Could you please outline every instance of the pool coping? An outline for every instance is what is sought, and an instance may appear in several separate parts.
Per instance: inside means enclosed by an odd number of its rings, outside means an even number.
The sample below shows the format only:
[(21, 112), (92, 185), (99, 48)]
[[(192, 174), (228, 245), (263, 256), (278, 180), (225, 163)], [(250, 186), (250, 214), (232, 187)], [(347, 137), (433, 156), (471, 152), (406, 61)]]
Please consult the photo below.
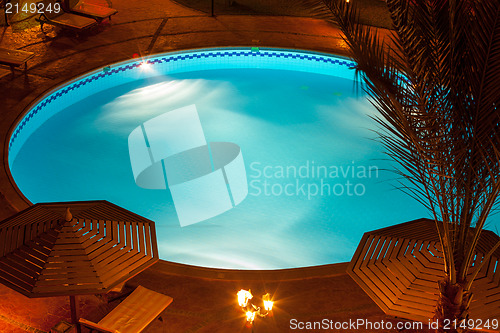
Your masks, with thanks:
[[(53, 78), (50, 82), (36, 86), (25, 96), (17, 100), (16, 105), (9, 110), (3, 127), (4, 132), (3, 159), (3, 172), (0, 172), (1, 190), (0, 197), (1, 201), (6, 201), (13, 210), (19, 211), (30, 206), (31, 202), (24, 196), (13, 180), (8, 163), (7, 157), (10, 138), (17, 125), (35, 104), (42, 98), (58, 87), (72, 81), (85, 74), (103, 68), (99, 61), (94, 61), (90, 64), (78, 68), (70, 76)], [(297, 279), (334, 274), (345, 274), (346, 263), (279, 270), (254, 271), (250, 270), (228, 270), (193, 266), (168, 262), (161, 260), (154, 268), (165, 272), (177, 274), (191, 274), (206, 278), (223, 279), (245, 279), (249, 278), (262, 279)], [(270, 33), (268, 37), (273, 41), (260, 44), (257, 47), (306, 51), (344, 57), (348, 54), (343, 44), (332, 44), (332, 38), (340, 39), (337, 34), (339, 33), (338, 29), (327, 23), (328, 29), (327, 33), (320, 31), (314, 37), (319, 41), (309, 42), (310, 35), (298, 35), (294, 32), (287, 31), (285, 26), (278, 31)], [(289, 23), (300, 25), (306, 22), (320, 22), (321, 29), (325, 27), (325, 22), (321, 20), (308, 18), (284, 18), (279, 16), (267, 17), (252, 15), (250, 19), (256, 21), (268, 20), (280, 25), (284, 19)], [(214, 45), (204, 40), (191, 42), (189, 47), (182, 47), (152, 53), (150, 57), (167, 51), (186, 52), (193, 49), (212, 48)], [(71, 59), (80, 54), (90, 52), (97, 48), (112, 49), (127, 41), (118, 40), (108, 44), (78, 51), (66, 57)], [(222, 41), (216, 41), (215, 48), (234, 47), (242, 47), (237, 36), (232, 42)], [(108, 62), (115, 63), (131, 60), (122, 54), (114, 55)], [(296, 38), (290, 47), (280, 39), (286, 36)], [(256, 38), (263, 38), (267, 32), (256, 30)], [(44, 67), (39, 70), (44, 71), (46, 62), (50, 64), (59, 59), (53, 59), (42, 63)], [(139, 36), (135, 39), (148, 38), (147, 36)], [(231, 19), (230, 14), (226, 18)], [(222, 31), (216, 35), (222, 35)]]
[[(164, 272), (180, 275), (186, 275), (212, 279), (239, 280), (290, 280), (329, 275), (338, 275), (346, 273), (347, 263), (339, 263), (282, 269), (255, 270), (247, 269), (226, 269), (207, 267), (203, 267), (160, 260), (154, 269)], [(55, 85), (42, 92), (25, 107), (10, 127), (5, 144), (6, 150), (3, 154), (9, 156), (9, 148), (12, 136), (20, 124), (40, 102), (62, 89), (66, 89), (80, 81), (96, 76), (101, 77), (104, 67), (99, 66)], [(193, 48), (152, 54), (142, 60), (144, 62), (155, 61), (159, 58), (200, 52), (245, 51), (253, 53), (255, 47), (249, 46), (200, 48)], [(347, 63), (353, 63), (348, 57), (331, 53), (293, 48), (269, 47), (258, 47), (259, 51), (282, 52), (288, 52), (327, 58), (334, 57), (331, 63), (335, 64), (337, 58)], [(138, 67), (136, 59), (127, 59), (107, 65), (115, 72), (116, 67), (120, 72), (123, 67)], [(24, 195), (15, 182), (11, 173), (8, 159), (4, 159), (4, 163), (7, 167), (9, 179), (19, 194), (30, 205), (32, 204)], [(349, 65), (338, 63), (343, 67)]]
[(347, 275), (348, 262), (323, 265), (293, 268), (283, 269), (257, 270), (237, 269), (225, 269), (208, 267), (204, 267), (166, 261), (167, 260), (160, 260), (148, 269), (158, 272), (171, 275), (186, 276), (213, 280), (236, 281), (260, 281), (264, 280), (269, 282), (278, 281), (300, 280), (321, 277)]
[[(209, 59), (208, 70), (221, 69), (256, 68), (268, 68), (267, 59), (277, 59), (282, 58), (281, 63), (291, 61), (285, 67), (290, 66), (292, 71), (300, 71), (344, 77), (344, 74), (335, 72), (331, 74), (325, 72), (325, 70), (331, 70), (337, 66), (352, 69), (355, 63), (347, 57), (328, 53), (292, 48), (262, 47), (249, 46), (186, 49), (152, 54), (144, 57), (111, 63), (104, 67), (99, 67), (72, 78), (52, 88), (32, 101), (12, 125), (7, 135), (7, 164), (10, 165), (9, 158), (16, 141), (25, 128), (35, 116), (49, 119), (60, 111), (44, 113), (44, 109), (49, 108), (52, 102), (59, 103), (64, 95), (71, 93), (78, 96), (76, 102), (91, 96), (84, 94), (82, 98), (76, 91), (81, 87), (101, 79), (108, 79), (112, 76), (138, 69), (144, 63), (161, 66), (173, 66), (171, 73), (186, 72), (185, 68), (178, 69), (174, 67), (178, 64), (188, 67), (187, 72), (200, 69), (189, 68), (189, 64), (192, 60), (196, 61)], [(251, 65), (235, 60), (240, 58), (244, 61), (257, 59), (256, 65)], [(158, 75), (166, 75), (161, 72), (157, 74), (145, 74), (144, 78), (154, 77)], [(11, 179), (11, 184), (15, 182), (8, 166), (8, 175)], [(305, 62), (303, 67), (293, 63), (298, 58), (300, 63)], [(125, 75), (125, 82), (134, 81)], [(18, 146), (17, 152), (23, 147), (23, 141)], [(41, 125), (36, 125), (31, 131), (35, 131)], [(217, 58), (221, 57), (222, 61), (212, 62)], [(115, 87), (112, 83), (106, 90)], [(62, 110), (68, 106), (59, 106)], [(280, 67), (280, 62), (275, 66)], [(28, 134), (26, 139), (32, 134)], [(18, 153), (13, 153), (15, 157)]]
[[(9, 123), (7, 131), (3, 139), (3, 149), (2, 153), (3, 161), (3, 167), (6, 178), (12, 187), (6, 188), (1, 185), (0, 193), (17, 212), (27, 208), (33, 204), (27, 199), (17, 185), (12, 176), (10, 169), (8, 160), (10, 139), (18, 125), (37, 103), (56, 91), (59, 87), (71, 84), (92, 73), (96, 73), (102, 70), (104, 66), (95, 66), (89, 69), (86, 69), (68, 78), (63, 78), (46, 88), (36, 91), (22, 99), (19, 104), (23, 105), (17, 113), (15, 119)], [(267, 49), (297, 51), (308, 53), (308, 52), (321, 55), (339, 57), (349, 60), (344, 49), (338, 49), (333, 52), (327, 52), (324, 50), (316, 50), (308, 48), (284, 48), (279, 46), (267, 45), (260, 45), (259, 48)], [(212, 50), (234, 48), (253, 47), (248, 45), (244, 46), (240, 45), (212, 47), (189, 48), (172, 50), (171, 52), (175, 54), (187, 53), (196, 50)], [(134, 62), (134, 59), (126, 58), (117, 59), (111, 64), (121, 64)], [(148, 55), (147, 57), (154, 57), (167, 52), (159, 52)], [(0, 181), (3, 180), (2, 176), (0, 173)], [(6, 196), (4, 190), (7, 190)]]

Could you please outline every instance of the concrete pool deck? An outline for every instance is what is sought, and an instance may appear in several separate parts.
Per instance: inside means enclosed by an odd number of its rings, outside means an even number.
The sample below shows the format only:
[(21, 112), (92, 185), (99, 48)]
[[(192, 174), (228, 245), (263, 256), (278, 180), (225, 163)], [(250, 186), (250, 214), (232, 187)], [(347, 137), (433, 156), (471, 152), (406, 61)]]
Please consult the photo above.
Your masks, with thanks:
[[(1, 153), (4, 158), (10, 130), (34, 100), (56, 86), (76, 76), (111, 63), (132, 58), (135, 53), (143, 55), (183, 49), (224, 46), (266, 46), (305, 49), (341, 54), (347, 52), (336, 28), (323, 20), (307, 18), (268, 16), (219, 16), (213, 17), (166, 0), (151, 0), (146, 3), (116, 0), (112, 4), (119, 12), (113, 19), (78, 37), (46, 27), (47, 35), (41, 34), (39, 25), (18, 31), (9, 27), (0, 27), (0, 47), (34, 52), (36, 56), (28, 62), (27, 76), (17, 71), (14, 77), (9, 75), (0, 79), (0, 133), (2, 140)], [(251, 332), (244, 325), (243, 315), (236, 306), (236, 291), (250, 288), (258, 295), (268, 292), (274, 295), (276, 306), (273, 318), (256, 319), (255, 332), (280, 332), (297, 331), (290, 328), (290, 320), (295, 319), (300, 322), (328, 320), (341, 322), (363, 318), (375, 322), (390, 320), (382, 312), (345, 272), (346, 264), (331, 265), (291, 270), (269, 271), (236, 271), (199, 268), (162, 261), (131, 280), (130, 285), (140, 284), (173, 297), (175, 302), (162, 314), (163, 322), (155, 320), (144, 332)], [(28, 299), (0, 284), (0, 332), (46, 332), (63, 318), (69, 318), (69, 304), (67, 298)], [(30, 205), (17, 191), (8, 176), (5, 157), (0, 172), (0, 220)], [(116, 302), (109, 305), (93, 295), (79, 298), (82, 316), (92, 320), (100, 320)], [(360, 329), (356, 332), (371, 332), (371, 329)], [(394, 329), (378, 332), (398, 332)], [(400, 330), (407, 333), (419, 330)], [(380, 30), (382, 36), (388, 31)]]

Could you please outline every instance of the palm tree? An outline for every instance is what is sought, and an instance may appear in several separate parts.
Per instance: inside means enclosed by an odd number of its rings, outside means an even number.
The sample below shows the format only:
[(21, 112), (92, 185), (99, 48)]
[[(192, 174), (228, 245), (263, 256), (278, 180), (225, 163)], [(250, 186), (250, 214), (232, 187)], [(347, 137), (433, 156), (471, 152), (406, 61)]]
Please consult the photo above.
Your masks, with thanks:
[[(379, 135), (387, 153), (398, 165), (395, 171), (401, 176), (400, 188), (427, 207), (435, 219), (443, 251), (446, 278), (439, 283), (440, 296), (436, 309), (436, 318), (460, 321), (467, 318), (469, 305), (472, 297), (471, 286), (482, 265), (473, 267), (474, 251), (489, 215), (499, 203), (500, 177), (500, 0), (386, 0), (393, 23), (392, 36), (385, 40), (372, 28), (359, 24), (356, 8), (344, 0), (324, 0), (334, 17), (350, 50), (351, 57), (357, 62), (356, 71), (380, 116), (375, 119), (380, 126)], [(483, 258), (483, 264), (500, 245), (498, 242)]]

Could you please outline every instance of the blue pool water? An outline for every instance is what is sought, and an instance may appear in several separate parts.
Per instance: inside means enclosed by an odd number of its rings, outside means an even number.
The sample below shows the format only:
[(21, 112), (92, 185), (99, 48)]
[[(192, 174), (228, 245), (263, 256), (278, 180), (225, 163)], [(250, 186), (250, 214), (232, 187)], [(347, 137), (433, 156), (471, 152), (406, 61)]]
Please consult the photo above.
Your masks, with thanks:
[[(363, 93), (355, 94), (350, 62), (337, 57), (294, 51), (272, 50), (253, 52), (249, 50), (218, 49), (161, 55), (151, 60), (148, 67), (129, 62), (96, 71), (53, 92), (40, 101), (17, 127), (10, 142), (9, 161), (13, 178), (24, 195), (33, 202), (105, 199), (155, 221), (160, 255), (165, 260), (209, 267), (259, 269), (291, 268), (349, 261), (364, 232), (426, 216), (427, 212), (414, 201), (393, 188), (395, 175), (386, 171), (392, 165), (383, 154), (381, 145), (373, 140), (375, 124), (369, 117), (375, 112)], [(149, 120), (190, 105), (195, 105), (206, 142), (230, 142), (239, 146), (244, 163), (248, 193), (240, 203), (210, 218), (182, 227), (171, 190), (142, 188), (136, 184), (131, 165), (129, 135), (135, 130)], [(221, 204), (219, 197), (210, 193), (216, 186), (195, 184), (189, 189), (194, 197), (203, 192)], [(188, 213), (205, 209), (201, 204), (186, 207)]]

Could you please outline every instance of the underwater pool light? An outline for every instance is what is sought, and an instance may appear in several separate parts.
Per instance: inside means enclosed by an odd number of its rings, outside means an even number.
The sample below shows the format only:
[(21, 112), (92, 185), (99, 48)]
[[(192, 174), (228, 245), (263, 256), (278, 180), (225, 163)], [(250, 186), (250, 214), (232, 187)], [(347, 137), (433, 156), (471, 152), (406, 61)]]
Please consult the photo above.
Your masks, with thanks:
[(140, 63), (139, 68), (141, 68), (141, 70), (147, 71), (151, 71), (152, 69), (152, 65), (148, 61), (144, 61)]

